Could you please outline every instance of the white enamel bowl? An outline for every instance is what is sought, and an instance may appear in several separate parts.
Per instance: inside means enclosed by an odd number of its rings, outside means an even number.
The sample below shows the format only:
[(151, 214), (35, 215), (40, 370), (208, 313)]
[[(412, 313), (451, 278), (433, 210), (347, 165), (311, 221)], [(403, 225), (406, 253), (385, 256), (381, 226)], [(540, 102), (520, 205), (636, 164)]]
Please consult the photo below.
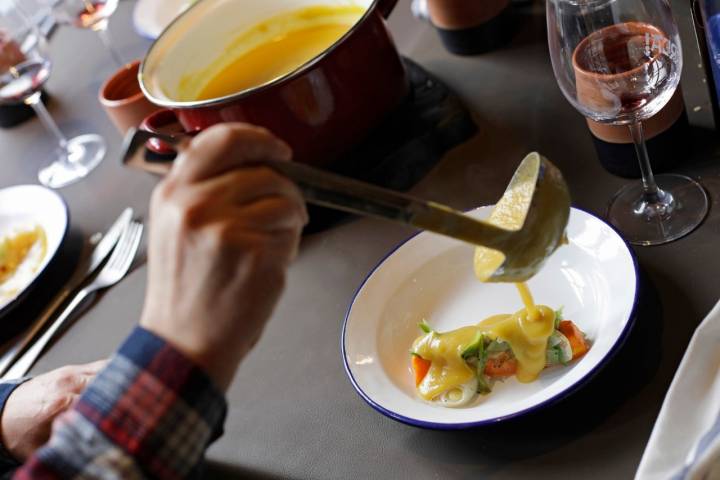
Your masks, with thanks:
[(0, 317), (8, 313), (35, 284), (38, 278), (46, 268), (52, 259), (57, 253), (67, 233), (69, 222), (68, 208), (62, 198), (55, 192), (47, 188), (35, 185), (24, 185), (0, 189), (0, 239), (18, 229), (34, 228), (37, 224), (44, 229), (46, 236), (46, 253), (39, 266), (21, 282), (21, 288), (12, 295), (0, 296)]
[[(592, 342), (591, 351), (571, 365), (547, 370), (534, 383), (522, 384), (513, 379), (497, 384), (491, 394), (477, 399), (465, 408), (452, 409), (430, 405), (416, 397), (410, 365), (409, 350), (413, 340), (421, 333), (416, 325), (424, 318), (437, 330), (444, 331), (475, 323), (492, 314), (514, 312), (522, 307), (518, 294), (512, 284), (483, 284), (475, 279), (472, 267), (473, 247), (439, 235), (423, 232), (397, 247), (371, 272), (357, 292), (346, 315), (341, 342), (344, 364), (352, 384), (365, 401), (382, 414), (399, 421), (424, 428), (457, 429), (480, 426), (523, 415), (548, 405), (567, 396), (596, 373), (621, 346), (632, 328), (638, 288), (638, 274), (636, 261), (628, 246), (615, 230), (593, 215), (573, 208), (567, 230), (570, 243), (557, 251), (529, 284), (537, 303), (564, 309), (564, 316), (578, 324)], [(469, 213), (478, 218), (488, 217), (492, 207), (481, 207)]]

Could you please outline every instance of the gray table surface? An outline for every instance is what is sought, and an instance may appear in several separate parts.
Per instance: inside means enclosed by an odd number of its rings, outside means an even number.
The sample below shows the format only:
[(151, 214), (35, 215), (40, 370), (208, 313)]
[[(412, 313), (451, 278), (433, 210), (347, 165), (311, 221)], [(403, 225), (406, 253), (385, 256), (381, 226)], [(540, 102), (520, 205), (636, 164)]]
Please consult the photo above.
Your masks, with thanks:
[[(209, 451), (210, 475), (220, 478), (374, 479), (385, 478), (630, 478), (636, 469), (665, 392), (693, 330), (718, 297), (720, 215), (715, 207), (720, 186), (714, 143), (707, 143), (678, 169), (698, 177), (711, 193), (713, 207), (707, 221), (688, 238), (665, 246), (637, 249), (639, 260), (662, 298), (664, 313), (645, 321), (660, 333), (662, 360), (645, 381), (619, 399), (611, 387), (587, 404), (588, 426), (578, 429), (587, 419), (575, 416), (551, 428), (530, 421), (509, 430), (498, 429), (451, 433), (420, 430), (397, 423), (376, 413), (355, 393), (343, 370), (339, 341), (344, 312), (357, 286), (388, 249), (412, 233), (409, 229), (363, 218), (305, 238), (300, 257), (291, 270), (288, 288), (261, 342), (243, 364), (228, 395), (230, 408), (225, 434)], [(601, 214), (609, 198), (625, 181), (608, 175), (599, 165), (583, 121), (562, 96), (552, 74), (540, 15), (529, 23), (511, 47), (482, 56), (462, 58), (446, 54), (432, 28), (410, 18), (408, 1), (403, 0), (389, 21), (400, 50), (442, 78), (461, 95), (474, 112), (481, 132), (474, 139), (450, 153), (412, 192), (463, 209), (495, 202), (518, 161), (530, 150), (539, 150), (559, 165), (566, 174), (576, 206)], [(155, 177), (122, 168), (117, 160), (120, 138), (95, 100), (99, 85), (114, 69), (109, 56), (93, 33), (61, 28), (52, 39), (53, 74), (47, 88), (53, 97), (50, 110), (66, 134), (96, 131), (110, 140), (108, 159), (85, 180), (60, 191), (70, 206), (73, 231), (80, 236), (103, 230), (122, 208), (129, 205), (145, 216)], [(140, 264), (126, 280), (99, 299), (34, 367), (35, 374), (69, 363), (85, 362), (110, 355), (137, 320), (143, 300), (146, 268)], [(0, 187), (36, 181), (36, 171), (47, 162), (54, 143), (37, 120), (15, 129), (0, 131)], [(135, 35), (131, 25), (132, 0), (123, 1), (110, 26), (119, 50), (128, 60), (142, 56), (149, 43)], [(618, 384), (633, 383), (633, 378), (617, 378)], [(612, 404), (596, 416), (597, 405)]]

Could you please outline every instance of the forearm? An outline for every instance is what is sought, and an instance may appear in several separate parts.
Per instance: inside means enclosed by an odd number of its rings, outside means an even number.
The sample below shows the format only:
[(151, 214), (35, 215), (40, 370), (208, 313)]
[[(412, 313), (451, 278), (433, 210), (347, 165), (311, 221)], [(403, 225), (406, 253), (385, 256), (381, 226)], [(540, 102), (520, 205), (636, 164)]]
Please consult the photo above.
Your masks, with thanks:
[(203, 454), (209, 443), (221, 435), (226, 409), (225, 400), (204, 372), (166, 342), (147, 331), (137, 328), (107, 366), (89, 386), (74, 408), (55, 421), (49, 443), (35, 454), (16, 474), (16, 478), (187, 478), (196, 476)]

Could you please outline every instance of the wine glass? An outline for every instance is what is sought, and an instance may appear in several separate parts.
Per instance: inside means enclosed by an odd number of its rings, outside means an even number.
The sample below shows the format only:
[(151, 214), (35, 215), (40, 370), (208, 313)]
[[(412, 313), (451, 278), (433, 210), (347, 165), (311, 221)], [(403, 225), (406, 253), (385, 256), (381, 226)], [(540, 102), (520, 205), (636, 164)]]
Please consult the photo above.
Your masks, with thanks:
[(110, 16), (114, 13), (118, 5), (118, 0), (52, 0), (53, 4), (52, 10), (55, 18), (58, 22), (71, 25), (83, 29), (88, 29), (97, 32), (102, 42), (105, 46), (116, 64), (121, 68), (125, 63), (114, 47), (108, 30), (109, 20)]
[(84, 177), (103, 160), (106, 150), (105, 141), (97, 134), (88, 134), (69, 139), (64, 136), (46, 109), (41, 99), (42, 89), (50, 74), (52, 65), (47, 53), (46, 39), (41, 35), (35, 23), (19, 10), (13, 0), (0, 1), (0, 104), (13, 104), (24, 103), (32, 107), (43, 124), (56, 138), (58, 143), (54, 162), (40, 171), (38, 177), (41, 183), (52, 188), (59, 188), (74, 182)]
[(608, 218), (623, 234), (630, 243), (641, 245), (663, 244), (687, 235), (701, 223), (708, 211), (708, 198), (702, 187), (689, 177), (673, 174), (653, 175), (646, 148), (642, 123), (662, 109), (668, 102), (679, 84), (682, 67), (681, 44), (668, 0), (547, 0), (548, 41), (555, 76), (564, 95), (579, 112), (597, 122), (628, 126), (642, 171), (642, 181), (626, 185), (612, 199), (608, 208)]

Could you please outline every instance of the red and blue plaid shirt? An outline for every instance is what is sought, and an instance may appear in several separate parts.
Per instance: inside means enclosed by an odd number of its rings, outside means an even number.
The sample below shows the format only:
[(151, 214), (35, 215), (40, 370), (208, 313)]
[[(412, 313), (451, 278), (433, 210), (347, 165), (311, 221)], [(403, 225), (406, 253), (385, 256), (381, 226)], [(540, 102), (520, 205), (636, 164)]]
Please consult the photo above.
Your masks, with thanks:
[(14, 479), (93, 478), (122, 479), (143, 478), (178, 479), (198, 477), (206, 447), (221, 435), (227, 408), (224, 396), (213, 384), (205, 372), (162, 339), (139, 327), (132, 333), (106, 367), (88, 387), (74, 407), (55, 421), (50, 441), (17, 470)]

